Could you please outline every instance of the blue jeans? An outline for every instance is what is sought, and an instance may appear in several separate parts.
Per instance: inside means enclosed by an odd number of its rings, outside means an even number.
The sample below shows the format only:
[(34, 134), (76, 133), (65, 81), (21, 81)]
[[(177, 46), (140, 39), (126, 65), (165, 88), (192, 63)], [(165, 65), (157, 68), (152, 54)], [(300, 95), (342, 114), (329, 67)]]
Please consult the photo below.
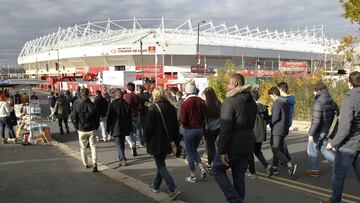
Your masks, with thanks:
[(145, 117), (139, 117), (139, 119), (137, 121), (136, 129), (136, 133), (139, 137), (141, 146), (142, 144), (143, 146), (145, 142), (143, 129), (144, 127)]
[(1, 137), (4, 138), (5, 138), (5, 127), (8, 128), (9, 134), (9, 138), (16, 138), (15, 133), (13, 129), (13, 126), (9, 123), (11, 123), (11, 121), (10, 117), (0, 117), (0, 129)]
[(120, 161), (126, 160), (124, 149), (125, 149), (125, 137), (123, 136), (116, 136), (114, 137), (115, 141), (116, 148), (118, 155)]
[(308, 156), (309, 168), (311, 170), (318, 171), (320, 170), (319, 155), (319, 151), (330, 163), (333, 167), (333, 165), (335, 158), (335, 154), (333, 151), (329, 151), (325, 149), (327, 143), (323, 143), (321, 146), (320, 150), (315, 147), (318, 145), (318, 144), (321, 137), (326, 136), (325, 132), (320, 134), (313, 137), (314, 142), (308, 142), (307, 151)]
[(360, 182), (360, 151), (355, 152), (348, 148), (343, 147), (339, 147), (335, 155), (335, 159), (333, 171), (332, 184), (332, 191), (333, 189), (331, 200), (332, 203), (339, 203), (341, 202), (343, 189), (346, 176), (352, 165), (357, 176), (358, 181)]
[(155, 189), (159, 189), (160, 186), (162, 182), (162, 179), (164, 179), (167, 185), (171, 192), (174, 192), (176, 188), (174, 181), (172, 177), (168, 171), (165, 163), (166, 155), (164, 156), (154, 156), (157, 169), (157, 174), (154, 181), (153, 185)]
[(202, 164), (202, 162), (199, 154), (197, 151), (199, 145), (203, 135), (203, 129), (201, 128), (197, 128), (199, 129), (183, 129), (184, 134), (185, 148), (187, 156), (188, 165), (191, 172), (195, 172), (195, 164), (197, 165)]
[[(225, 196), (227, 201), (231, 203), (243, 203), (245, 198), (245, 173), (248, 167), (248, 158), (238, 156), (234, 157), (229, 156), (230, 162), (230, 167), (226, 166), (222, 163), (219, 153), (216, 153), (213, 164), (212, 169), (212, 173), (217, 183), (223, 192)], [(232, 173), (233, 181), (233, 185), (227, 176), (226, 172), (230, 168)]]

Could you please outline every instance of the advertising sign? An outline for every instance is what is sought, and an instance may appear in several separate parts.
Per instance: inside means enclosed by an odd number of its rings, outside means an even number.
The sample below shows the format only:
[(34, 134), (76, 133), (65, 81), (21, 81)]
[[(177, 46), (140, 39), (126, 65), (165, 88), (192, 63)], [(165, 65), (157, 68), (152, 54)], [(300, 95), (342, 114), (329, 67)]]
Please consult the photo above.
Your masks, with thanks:
[(279, 70), (282, 71), (293, 71), (300, 72), (305, 71), (308, 65), (308, 62), (306, 61), (281, 61), (280, 64)]

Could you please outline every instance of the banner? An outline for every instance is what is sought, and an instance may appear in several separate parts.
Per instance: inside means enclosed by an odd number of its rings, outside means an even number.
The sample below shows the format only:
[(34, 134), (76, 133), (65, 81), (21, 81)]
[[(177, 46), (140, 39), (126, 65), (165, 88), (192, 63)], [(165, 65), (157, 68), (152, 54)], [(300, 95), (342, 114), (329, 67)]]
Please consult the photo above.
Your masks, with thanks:
[(279, 70), (282, 71), (292, 71), (301, 72), (306, 71), (306, 69), (308, 66), (308, 62), (306, 61), (280, 61), (280, 65)]

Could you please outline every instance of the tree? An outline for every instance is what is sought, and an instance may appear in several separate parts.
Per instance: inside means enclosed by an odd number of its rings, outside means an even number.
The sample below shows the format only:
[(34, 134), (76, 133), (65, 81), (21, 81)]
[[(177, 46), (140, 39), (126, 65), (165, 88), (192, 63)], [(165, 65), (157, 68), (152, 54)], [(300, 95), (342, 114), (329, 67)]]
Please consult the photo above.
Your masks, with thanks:
[[(338, 48), (337, 52), (342, 54), (345, 60), (351, 64), (352, 65), (360, 65), (360, 57), (359, 48), (360, 40), (359, 36), (347, 35), (341, 40), (341, 44)], [(360, 25), (360, 1), (358, 0), (340, 0), (340, 2), (344, 10), (343, 18), (344, 17), (352, 22), (350, 23), (355, 23)]]

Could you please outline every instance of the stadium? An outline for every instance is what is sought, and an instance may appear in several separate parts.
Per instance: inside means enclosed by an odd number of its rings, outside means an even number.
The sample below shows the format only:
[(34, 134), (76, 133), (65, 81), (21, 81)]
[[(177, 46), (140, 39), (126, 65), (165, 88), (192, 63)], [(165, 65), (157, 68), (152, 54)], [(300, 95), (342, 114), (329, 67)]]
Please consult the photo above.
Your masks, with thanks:
[(88, 23), (65, 28), (60, 27), (58, 31), (26, 42), (18, 58), (18, 64), (23, 67), (30, 76), (54, 77), (62, 75), (80, 76), (87, 72), (96, 74), (105, 70), (115, 70), (136, 71), (136, 79), (163, 79), (167, 78), (176, 79), (177, 74), (183, 72), (201, 73), (206, 74), (223, 68), (228, 59), (237, 67), (243, 68), (248, 75), (263, 76), (270, 76), (280, 72), (302, 73), (320, 68), (331, 70), (336, 69), (342, 62), (340, 57), (334, 53), (339, 44), (339, 40), (329, 39), (324, 35), (323, 26), (315, 26), (281, 31), (255, 28), (241, 27), (237, 25), (229, 26), (225, 23), (216, 24), (209, 20), (205, 21), (194, 21), (190, 19), (140, 19), (135, 18), (122, 20), (110, 20)]

